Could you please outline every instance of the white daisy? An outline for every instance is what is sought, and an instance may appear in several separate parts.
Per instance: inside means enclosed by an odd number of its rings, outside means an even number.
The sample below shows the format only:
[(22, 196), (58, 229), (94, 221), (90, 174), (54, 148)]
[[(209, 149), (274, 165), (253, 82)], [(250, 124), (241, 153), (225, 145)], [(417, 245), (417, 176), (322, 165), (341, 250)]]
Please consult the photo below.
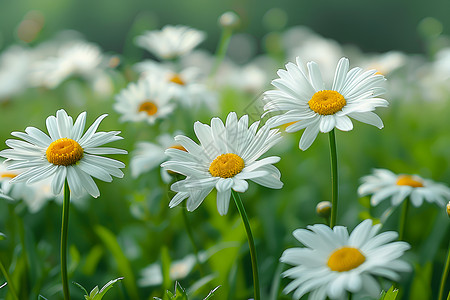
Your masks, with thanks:
[(293, 279), (285, 288), (283, 292), (288, 293), (295, 290), (293, 297), (299, 300), (305, 293), (310, 293), (309, 299), (322, 300), (327, 298), (334, 299), (347, 299), (347, 291), (355, 294), (368, 294), (374, 299), (380, 295), (380, 286), (373, 276), (382, 276), (397, 282), (400, 278), (398, 272), (408, 272), (411, 268), (407, 263), (400, 259), (404, 252), (410, 248), (408, 243), (400, 241), (393, 242), (398, 236), (397, 232), (390, 231), (377, 234), (381, 227), (381, 223), (373, 226), (371, 220), (365, 220), (356, 227), (350, 235), (346, 227), (336, 226), (332, 229), (326, 225), (318, 224), (310, 226), (306, 229), (298, 229), (293, 232), (294, 237), (307, 247), (301, 248), (293, 248), (285, 250), (279, 261), (295, 266), (284, 272), (283, 276)]
[(217, 103), (217, 98), (213, 92), (208, 89), (205, 83), (206, 78), (202, 73), (200, 69), (196, 67), (189, 67), (178, 70), (173, 64), (167, 63), (162, 64), (151, 60), (147, 60), (136, 64), (135, 69), (144, 76), (153, 76), (161, 79), (169, 86), (173, 92), (173, 96), (183, 107), (198, 107), (206, 104), (209, 108), (214, 109)]
[(31, 82), (36, 86), (43, 86), (51, 89), (55, 88), (62, 82), (71, 76), (80, 76), (89, 81), (95, 81), (100, 76), (104, 76), (103, 72), (105, 59), (102, 54), (100, 49), (97, 45), (83, 41), (71, 41), (63, 44), (57, 49), (57, 53), (34, 63), (32, 67), (31, 78)]
[(114, 105), (115, 110), (122, 115), (120, 119), (122, 121), (130, 121), (134, 122), (145, 121), (150, 124), (154, 124), (156, 120), (164, 118), (174, 110), (174, 105), (168, 102), (172, 99), (174, 93), (172, 88), (166, 84), (163, 80), (154, 74), (139, 79), (137, 83), (131, 83), (115, 97), (116, 101)]
[[(176, 148), (181, 150), (185, 149), (181, 146), (175, 143), (173, 135), (166, 134), (162, 134), (156, 138), (157, 142), (156, 143), (146, 142), (138, 142), (135, 150), (131, 154), (130, 163), (131, 173), (134, 178), (157, 167), (169, 158), (165, 151), (166, 149), (171, 148)], [(161, 174), (164, 181), (168, 183), (171, 179), (170, 175), (166, 171), (161, 168)]]
[(81, 113), (73, 124), (72, 118), (62, 109), (57, 111), (56, 116), (49, 116), (46, 120), (46, 126), (50, 136), (35, 127), (27, 127), (24, 132), (12, 132), (13, 135), (25, 141), (10, 139), (5, 142), (11, 149), (0, 150), (0, 156), (4, 157), (13, 162), (8, 168), (10, 170), (27, 169), (13, 178), (10, 182), (23, 182), (32, 183), (52, 177), (51, 189), (54, 194), (59, 194), (67, 178), (71, 194), (76, 197), (82, 195), (84, 189), (94, 197), (98, 197), (100, 193), (92, 177), (108, 182), (112, 181), (111, 175), (121, 178), (124, 173), (119, 169), (126, 167), (122, 162), (98, 155), (105, 154), (127, 154), (125, 150), (100, 146), (110, 142), (120, 140), (119, 131), (103, 132), (96, 132), (100, 122), (108, 115), (104, 114), (98, 118), (83, 135), (86, 119), (86, 112)]
[(431, 203), (435, 203), (442, 207), (443, 207), (448, 200), (450, 200), (450, 188), (441, 183), (437, 183), (431, 180), (423, 178), (417, 175), (409, 175), (403, 174), (397, 175), (390, 171), (385, 169), (374, 169), (372, 175), (369, 175), (362, 178), (362, 183), (358, 189), (358, 193), (360, 196), (364, 196), (372, 194), (371, 203), (374, 207), (382, 201), (390, 198), (392, 206), (397, 206), (402, 203), (405, 198), (409, 197), (413, 205), (417, 207), (421, 206), (424, 200)]
[(178, 135), (174, 140), (187, 150), (169, 149), (165, 152), (171, 159), (161, 165), (166, 169), (186, 176), (186, 178), (173, 184), (170, 188), (177, 193), (172, 199), (169, 206), (174, 207), (187, 198), (187, 211), (193, 211), (198, 207), (215, 186), (217, 190), (217, 205), (219, 213), (223, 215), (227, 214), (232, 189), (237, 192), (245, 192), (248, 187), (247, 179), (269, 188), (281, 188), (283, 184), (280, 180), (281, 173), (273, 164), (279, 161), (279, 157), (273, 156), (257, 160), (281, 139), (280, 133), (276, 130), (270, 130), (266, 125), (258, 130), (259, 120), (248, 127), (248, 115), (243, 116), (238, 121), (236, 113), (232, 112), (228, 116), (225, 124), (218, 118), (213, 118), (210, 126), (197, 121), (194, 125), (195, 133), (200, 142), (200, 146), (186, 136)]
[(305, 150), (310, 147), (319, 132), (326, 133), (335, 128), (344, 131), (349, 131), (353, 129), (353, 124), (349, 117), (368, 124), (383, 128), (382, 120), (373, 112), (376, 107), (385, 107), (389, 105), (385, 99), (377, 98), (385, 91), (380, 85), (386, 79), (381, 75), (376, 75), (376, 70), (364, 71), (357, 67), (349, 70), (349, 62), (347, 58), (340, 58), (331, 88), (327, 90), (317, 63), (312, 61), (307, 64), (308, 72), (304, 67), (297, 56), (297, 64), (288, 63), (285, 70), (280, 70), (276, 73), (281, 77), (271, 82), (277, 89), (264, 92), (265, 107), (264, 105), (265, 114), (282, 111), (286, 113), (272, 117), (267, 121), (270, 127), (275, 127), (292, 122), (296, 122), (286, 128), (286, 132), (294, 132), (306, 128), (301, 138), (299, 145), (300, 149)]
[(10, 47), (0, 55), (0, 101), (16, 95), (20, 93), (29, 87), (29, 77), (30, 65), (32, 62), (32, 55), (28, 49), (16, 45)]
[(136, 37), (136, 44), (154, 54), (159, 58), (164, 60), (168, 59), (172, 59), (190, 52), (194, 48), (205, 39), (206, 36), (204, 32), (186, 26), (178, 25), (179, 26), (166, 25), (160, 30), (146, 31), (143, 35)]
[(31, 213), (35, 213), (39, 211), (47, 202), (55, 198), (55, 197), (51, 191), (51, 180), (48, 178), (42, 181), (30, 184), (26, 184), (22, 182), (16, 183), (11, 183), (11, 180), (20, 174), (21, 172), (14, 170), (7, 170), (7, 167), (12, 163), (8, 162), (4, 162), (0, 164), (0, 181), (1, 187), (4, 193), (8, 195), (12, 198), (18, 200), (23, 200), (26, 205)]

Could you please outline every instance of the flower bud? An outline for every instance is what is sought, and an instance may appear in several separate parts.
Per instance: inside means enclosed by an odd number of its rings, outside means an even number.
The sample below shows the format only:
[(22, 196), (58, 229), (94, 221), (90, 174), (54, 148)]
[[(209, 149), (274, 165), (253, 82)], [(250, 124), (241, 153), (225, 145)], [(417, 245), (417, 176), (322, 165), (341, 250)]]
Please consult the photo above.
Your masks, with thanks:
[(239, 25), (240, 21), (239, 17), (236, 13), (232, 11), (229, 11), (222, 14), (219, 19), (219, 23), (222, 27), (227, 28), (235, 28)]
[(332, 203), (329, 201), (321, 201), (323, 202), (319, 202), (316, 207), (316, 212), (320, 217), (328, 219), (329, 218), (331, 213)]

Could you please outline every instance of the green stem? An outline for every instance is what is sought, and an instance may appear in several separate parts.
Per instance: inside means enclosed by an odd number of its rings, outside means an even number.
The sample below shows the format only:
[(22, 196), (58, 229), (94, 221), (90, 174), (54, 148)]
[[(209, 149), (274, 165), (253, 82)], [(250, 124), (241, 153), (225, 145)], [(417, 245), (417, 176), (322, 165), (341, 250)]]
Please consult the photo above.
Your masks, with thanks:
[(257, 261), (255, 245), (248, 218), (244, 207), (241, 199), (238, 193), (232, 190), (233, 197), (236, 204), (238, 210), (241, 216), (246, 232), (248, 240), (250, 251), (252, 266), (253, 277), (254, 289), (254, 300), (260, 300), (260, 294), (259, 281)]
[(399, 240), (403, 240), (407, 221), (407, 215), (409, 207), (409, 203), (410, 201), (408, 196), (404, 201), (403, 205), (402, 206), (401, 214), (399, 224)]
[(3, 264), (0, 259), (0, 270), (4, 276), (8, 284), (9, 290), (11, 293), (14, 299), (16, 300), (20, 299), (18, 297), (15, 289), (11, 279)]
[(60, 254), (61, 264), (61, 272), (63, 288), (64, 298), (66, 300), (70, 300), (70, 295), (68, 283), (67, 268), (67, 252), (68, 230), (69, 213), (70, 199), (70, 192), (67, 179), (66, 178), (64, 186), (64, 197), (62, 217), (61, 238), (61, 250)]
[[(440, 288), (438, 300), (443, 300), (445, 287), (447, 278), (450, 270), (450, 242), (449, 245), (447, 257), (446, 262), (442, 275), (440, 286)], [(449, 295), (447, 299), (449, 299), (450, 297), (450, 292)]]
[(330, 220), (330, 227), (333, 228), (336, 224), (337, 215), (338, 197), (338, 176), (337, 155), (336, 144), (335, 133), (334, 129), (329, 132), (330, 155), (331, 157), (331, 169), (332, 191), (332, 204)]
[(214, 64), (212, 68), (210, 73), (209, 78), (213, 78), (218, 70), (219, 67), (225, 57), (226, 52), (232, 35), (233, 30), (230, 28), (224, 28), (219, 43), (217, 50), (215, 54), (216, 60), (215, 58)]
[(193, 233), (192, 228), (190, 225), (190, 223), (187, 214), (187, 210), (183, 208), (182, 210), (183, 218), (188, 235), (189, 238), (192, 245), (196, 260), (198, 266), (202, 277), (203, 277), (205, 273), (204, 273), (201, 261), (200, 262), (198, 248), (195, 241)]

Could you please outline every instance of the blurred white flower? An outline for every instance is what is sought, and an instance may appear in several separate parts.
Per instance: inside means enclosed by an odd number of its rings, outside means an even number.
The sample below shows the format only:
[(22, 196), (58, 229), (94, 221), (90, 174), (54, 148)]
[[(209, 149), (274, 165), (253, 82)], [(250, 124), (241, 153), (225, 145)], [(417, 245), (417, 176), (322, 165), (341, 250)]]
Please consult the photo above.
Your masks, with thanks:
[[(171, 148), (175, 148), (183, 150), (182, 146), (176, 144), (174, 139), (174, 135), (162, 134), (156, 138), (157, 142), (156, 143), (146, 142), (139, 142), (136, 144), (136, 148), (131, 154), (130, 163), (131, 173), (134, 178), (153, 169), (157, 167), (159, 168), (161, 163), (167, 160), (169, 157), (165, 152), (166, 149)], [(170, 175), (165, 170), (161, 168), (161, 175), (164, 182), (168, 183), (171, 179)]]
[(0, 182), (3, 192), (11, 198), (17, 200), (23, 200), (31, 213), (36, 213), (49, 201), (54, 199), (55, 197), (51, 190), (51, 180), (48, 178), (44, 180), (30, 184), (26, 184), (22, 182), (16, 183), (9, 183), (12, 179), (22, 172), (15, 170), (7, 170), (7, 166), (11, 164), (10, 162), (4, 162), (0, 164)]
[(373, 276), (381, 276), (396, 281), (400, 280), (399, 272), (407, 272), (411, 271), (410, 265), (399, 258), (411, 247), (408, 243), (400, 241), (393, 242), (398, 236), (397, 232), (390, 231), (377, 234), (381, 227), (381, 223), (373, 226), (371, 220), (365, 220), (358, 225), (350, 235), (346, 227), (336, 226), (332, 229), (326, 225), (320, 224), (309, 226), (305, 229), (298, 229), (293, 232), (294, 237), (306, 247), (300, 248), (292, 248), (285, 250), (280, 259), (281, 262), (286, 263), (295, 267), (284, 272), (282, 276), (294, 279), (284, 289), (285, 294), (294, 291), (293, 298), (298, 299), (310, 292), (309, 299), (322, 300), (329, 299), (347, 299), (347, 292), (368, 296), (372, 299), (378, 298), (381, 292), (380, 284)]
[(380, 54), (372, 55), (365, 54), (360, 57), (360, 61), (357, 64), (361, 66), (362, 68), (367, 69), (376, 69), (378, 73), (383, 75), (387, 76), (396, 70), (400, 68), (406, 64), (408, 59), (407, 55), (401, 52), (397, 51), (390, 51), (385, 53)]
[(166, 82), (167, 85), (171, 87), (171, 91), (173, 91), (173, 96), (182, 107), (197, 108), (202, 107), (205, 105), (211, 110), (215, 110), (217, 105), (217, 97), (214, 92), (208, 89), (205, 83), (205, 78), (199, 68), (193, 67), (185, 68), (177, 71), (175, 66), (169, 63), (162, 64), (151, 60), (147, 60), (140, 63), (136, 64), (135, 68), (143, 77), (150, 76), (157, 77)]
[(16, 95), (28, 88), (30, 84), (29, 80), (30, 64), (34, 61), (30, 50), (19, 46), (10, 46), (10, 47), (0, 54), (0, 101)]
[(54, 54), (36, 61), (32, 66), (31, 77), (31, 81), (34, 86), (41, 86), (52, 89), (55, 88), (68, 78), (72, 76), (79, 76), (90, 83), (95, 87), (94, 82), (105, 76), (104, 72), (107, 65), (107, 58), (102, 54), (100, 49), (97, 45), (80, 40), (73, 40), (60, 44), (53, 44), (49, 46), (47, 52), (52, 53), (52, 47), (56, 48)]
[(195, 133), (200, 142), (200, 146), (186, 136), (179, 135), (175, 137), (175, 141), (181, 145), (187, 151), (171, 148), (167, 149), (166, 154), (171, 158), (160, 166), (166, 169), (186, 176), (186, 178), (172, 184), (171, 189), (177, 193), (172, 199), (169, 206), (173, 208), (187, 198), (187, 210), (192, 211), (196, 209), (213, 189), (217, 188), (217, 207), (220, 215), (227, 214), (232, 190), (243, 193), (248, 189), (248, 179), (266, 187), (279, 189), (284, 184), (280, 181), (281, 173), (273, 164), (281, 160), (277, 155), (257, 160), (281, 139), (280, 133), (276, 130), (270, 130), (266, 125), (258, 130), (259, 122), (254, 123), (248, 127), (248, 115), (243, 116), (238, 121), (236, 113), (232, 112), (228, 115), (225, 125), (219, 118), (213, 118), (210, 126), (197, 121), (194, 125)]
[(169, 102), (174, 96), (175, 92), (173, 87), (169, 85), (161, 78), (159, 74), (151, 74), (140, 78), (137, 83), (131, 83), (115, 97), (114, 109), (121, 114), (120, 120), (123, 122), (128, 121), (134, 122), (145, 121), (149, 124), (154, 124), (159, 119), (167, 118), (170, 113), (174, 110), (175, 105)]
[(319, 132), (327, 133), (336, 128), (343, 131), (349, 131), (353, 129), (353, 124), (350, 117), (361, 122), (376, 126), (381, 129), (384, 125), (381, 119), (373, 112), (376, 107), (385, 107), (389, 105), (385, 99), (377, 98), (385, 92), (382, 84), (385, 79), (382, 75), (376, 75), (376, 70), (363, 71), (359, 66), (349, 70), (349, 62), (347, 58), (341, 58), (338, 63), (332, 85), (327, 89), (320, 70), (318, 64), (313, 61), (309, 62), (306, 69), (298, 57), (295, 63), (288, 63), (285, 70), (281, 69), (276, 73), (281, 77), (271, 82), (277, 89), (264, 92), (265, 107), (264, 105), (265, 114), (275, 112), (285, 112), (280, 115), (273, 116), (267, 122), (268, 126), (275, 127), (293, 122), (295, 122), (286, 128), (286, 132), (294, 132), (305, 129), (299, 143), (299, 148), (305, 150), (309, 148), (316, 138)]
[(412, 175), (402, 174), (398, 175), (386, 169), (374, 169), (372, 175), (365, 176), (361, 179), (362, 183), (358, 189), (358, 194), (361, 196), (371, 195), (371, 204), (375, 206), (385, 199), (391, 199), (391, 204), (394, 206), (399, 206), (408, 196), (410, 199), (412, 204), (417, 207), (421, 206), (424, 200), (431, 203), (435, 203), (440, 206), (443, 207), (448, 200), (450, 200), (450, 188), (441, 183), (437, 183), (431, 180), (423, 178), (417, 175)]
[(92, 177), (108, 182), (112, 181), (111, 175), (121, 178), (124, 173), (119, 169), (125, 167), (124, 163), (99, 155), (106, 154), (127, 154), (125, 150), (100, 146), (110, 142), (120, 140), (119, 131), (103, 132), (96, 132), (100, 123), (107, 115), (105, 114), (97, 118), (83, 135), (86, 119), (86, 111), (80, 114), (74, 124), (72, 118), (62, 109), (57, 111), (56, 116), (50, 116), (45, 120), (49, 136), (35, 127), (27, 127), (24, 132), (14, 132), (10, 134), (24, 140), (8, 139), (5, 143), (11, 148), (0, 151), (0, 155), (13, 163), (8, 166), (8, 170), (25, 170), (18, 175), (11, 179), (10, 183), (23, 182), (32, 183), (51, 178), (51, 190), (55, 195), (60, 193), (66, 179), (72, 194), (76, 197), (82, 196), (85, 190), (94, 197), (98, 197), (100, 193)]
[(174, 25), (166, 25), (160, 30), (156, 30), (146, 31), (143, 35), (136, 37), (136, 44), (141, 47), (152, 53), (159, 58), (165, 60), (172, 59), (190, 52), (200, 43), (204, 40), (206, 36), (204, 32), (182, 25), (172, 26)]

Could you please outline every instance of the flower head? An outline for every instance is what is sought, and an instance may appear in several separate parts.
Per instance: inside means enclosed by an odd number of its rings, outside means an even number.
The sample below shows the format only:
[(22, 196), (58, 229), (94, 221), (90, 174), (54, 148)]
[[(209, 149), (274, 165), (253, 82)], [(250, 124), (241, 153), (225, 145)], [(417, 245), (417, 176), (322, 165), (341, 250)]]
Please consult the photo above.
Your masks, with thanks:
[(287, 133), (305, 129), (299, 144), (300, 149), (307, 150), (320, 132), (326, 133), (335, 128), (344, 131), (349, 131), (353, 129), (351, 118), (383, 129), (383, 124), (380, 118), (373, 112), (376, 107), (385, 107), (389, 103), (384, 99), (378, 98), (384, 91), (380, 84), (384, 81), (383, 75), (376, 75), (376, 70), (364, 71), (357, 67), (349, 70), (349, 62), (347, 58), (341, 58), (338, 63), (333, 82), (330, 88), (326, 88), (318, 65), (312, 61), (307, 64), (307, 71), (297, 56), (297, 64), (288, 63), (285, 70), (278, 70), (279, 79), (272, 80), (272, 84), (278, 89), (265, 92), (264, 97), (266, 103), (264, 107), (265, 114), (274, 112), (283, 111), (283, 114), (271, 117), (267, 122), (271, 127), (275, 127), (292, 122), (296, 122), (286, 128)]
[(122, 162), (101, 156), (103, 154), (127, 154), (125, 150), (100, 146), (110, 142), (120, 140), (119, 131), (103, 132), (96, 132), (100, 122), (108, 115), (104, 114), (98, 118), (83, 135), (86, 119), (86, 112), (81, 113), (73, 124), (73, 118), (68, 116), (64, 109), (57, 111), (56, 116), (49, 116), (46, 121), (49, 136), (35, 127), (26, 127), (25, 132), (11, 132), (13, 136), (23, 139), (24, 141), (12, 139), (7, 140), (6, 144), (11, 148), (0, 151), (0, 156), (4, 157), (13, 162), (8, 168), (9, 170), (26, 169), (9, 181), (33, 183), (52, 177), (51, 188), (54, 194), (60, 194), (66, 178), (72, 195), (76, 197), (82, 195), (84, 189), (94, 197), (98, 197), (100, 193), (92, 177), (108, 182), (112, 181), (111, 175), (119, 178), (123, 177), (123, 172), (119, 169), (126, 167)]
[(276, 167), (272, 165), (281, 159), (275, 156), (256, 160), (280, 140), (281, 136), (277, 130), (270, 130), (266, 125), (258, 130), (259, 121), (254, 123), (248, 127), (248, 115), (243, 116), (238, 121), (236, 113), (232, 112), (228, 115), (225, 125), (219, 118), (212, 118), (211, 126), (198, 122), (194, 123), (194, 130), (199, 141), (199, 145), (186, 136), (179, 135), (175, 137), (175, 141), (184, 147), (185, 151), (173, 148), (166, 150), (169, 160), (161, 165), (166, 169), (186, 176), (186, 178), (173, 184), (170, 188), (177, 193), (168, 205), (173, 208), (187, 198), (187, 210), (192, 211), (198, 207), (213, 188), (217, 188), (217, 205), (219, 213), (223, 215), (227, 214), (232, 189), (237, 192), (245, 192), (248, 187), (247, 179), (269, 188), (281, 188), (280, 173)]
[(369, 175), (362, 178), (362, 183), (358, 189), (358, 193), (360, 196), (364, 196), (372, 194), (371, 203), (373, 206), (377, 205), (382, 201), (390, 198), (392, 206), (398, 206), (405, 198), (409, 197), (413, 205), (417, 207), (421, 206), (424, 200), (431, 203), (435, 203), (442, 207), (444, 206), (446, 201), (450, 199), (450, 188), (441, 183), (437, 183), (431, 180), (423, 178), (417, 175), (411, 175), (403, 174), (397, 175), (390, 171), (385, 169), (375, 169), (372, 175)]
[(121, 121), (131, 121), (136, 122), (141, 121), (145, 121), (150, 124), (154, 124), (157, 120), (165, 117), (173, 111), (174, 105), (169, 102), (173, 96), (173, 89), (158, 77), (152, 75), (141, 78), (137, 83), (131, 83), (116, 96), (116, 102), (113, 109), (122, 114)]
[(185, 26), (180, 25), (176, 26), (170, 25), (166, 25), (160, 30), (154, 30), (145, 32), (144, 34), (136, 38), (136, 44), (152, 53), (161, 59), (172, 59), (190, 52), (194, 48), (205, 39), (205, 33), (201, 31)]
[(332, 229), (326, 225), (318, 224), (310, 226), (306, 229), (298, 229), (293, 232), (295, 238), (307, 247), (301, 248), (293, 248), (285, 250), (279, 261), (295, 266), (282, 274), (294, 280), (286, 286), (284, 292), (288, 293), (295, 290), (293, 295), (295, 299), (299, 299), (305, 294), (310, 292), (310, 298), (323, 300), (327, 298), (334, 299), (341, 299), (345, 297), (347, 291), (354, 293), (367, 293), (373, 298), (379, 296), (380, 290), (380, 285), (373, 277), (378, 275), (397, 281), (400, 277), (398, 272), (410, 271), (410, 266), (400, 258), (406, 250), (410, 248), (409, 244), (401, 241), (393, 242), (398, 236), (397, 232), (390, 231), (377, 234), (381, 227), (380, 223), (372, 226), (372, 220), (365, 220), (356, 227), (350, 235), (346, 227), (336, 226)]

